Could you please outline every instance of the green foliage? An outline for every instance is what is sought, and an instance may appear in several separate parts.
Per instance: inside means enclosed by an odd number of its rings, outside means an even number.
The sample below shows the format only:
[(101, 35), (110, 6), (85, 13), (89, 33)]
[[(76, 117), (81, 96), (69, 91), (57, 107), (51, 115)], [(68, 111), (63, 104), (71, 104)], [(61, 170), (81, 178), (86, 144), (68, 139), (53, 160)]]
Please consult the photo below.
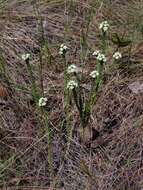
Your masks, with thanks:
[(115, 34), (112, 34), (111, 39), (112, 42), (120, 48), (121, 47), (125, 47), (131, 44), (132, 42), (132, 40), (127, 39), (121, 36), (121, 38), (117, 33), (113, 33)]

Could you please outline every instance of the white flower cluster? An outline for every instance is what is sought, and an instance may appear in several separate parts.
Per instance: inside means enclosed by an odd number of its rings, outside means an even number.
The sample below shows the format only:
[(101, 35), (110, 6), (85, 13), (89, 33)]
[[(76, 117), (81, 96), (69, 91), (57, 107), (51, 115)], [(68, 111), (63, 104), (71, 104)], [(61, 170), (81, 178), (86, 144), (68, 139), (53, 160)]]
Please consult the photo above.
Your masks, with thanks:
[(79, 72), (79, 68), (75, 65), (73, 64), (69, 66), (68, 65), (67, 72), (68, 74), (77, 73)]
[(91, 72), (90, 75), (92, 78), (97, 78), (95, 77), (99, 76), (99, 72), (96, 70), (95, 70)]
[(39, 107), (42, 107), (46, 105), (47, 103), (47, 98), (45, 97), (41, 97), (39, 100), (39, 105), (38, 103)]
[(101, 62), (106, 62), (106, 58), (104, 54), (103, 54), (99, 52), (101, 51), (97, 50), (95, 51), (94, 51), (92, 55), (97, 57), (96, 58), (96, 59)]
[(100, 53), (99, 53), (96, 58), (97, 60), (104, 63), (104, 61), (105, 63), (107, 59), (106, 58), (104, 54)]
[(100, 23), (99, 28), (101, 30), (104, 32), (106, 32), (109, 28), (110, 26), (108, 22), (106, 21), (104, 21)]
[(113, 56), (114, 59), (117, 60), (122, 58), (122, 54), (119, 52), (115, 52)]
[(92, 55), (94, 56), (98, 56), (99, 53), (100, 55), (100, 51), (99, 50), (95, 50)]
[(67, 89), (72, 90), (77, 87), (78, 87), (78, 83), (76, 81), (72, 80), (70, 80), (67, 85)]
[(60, 46), (59, 53), (61, 55), (65, 54), (68, 48), (65, 44), (61, 44)]
[(27, 60), (30, 58), (30, 54), (28, 53), (24, 54), (21, 55), (22, 60), (26, 61)]

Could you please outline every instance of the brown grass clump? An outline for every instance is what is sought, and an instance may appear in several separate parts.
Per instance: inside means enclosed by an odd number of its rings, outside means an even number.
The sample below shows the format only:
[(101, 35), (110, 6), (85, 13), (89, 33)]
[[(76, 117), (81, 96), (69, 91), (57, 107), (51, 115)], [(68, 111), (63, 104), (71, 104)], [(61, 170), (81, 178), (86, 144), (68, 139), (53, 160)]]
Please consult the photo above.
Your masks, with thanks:
[[(143, 69), (142, 64), (143, 56), (143, 45), (141, 41), (143, 33), (143, 23), (142, 19), (143, 9), (143, 0), (119, 1), (104, 1), (102, 2), (93, 0), (81, 1), (67, 1), (59, 0), (47, 1), (43, 0), (35, 2), (33, 1), (22, 1), (12, 0), (0, 2), (0, 66), (0, 99), (0, 189), (25, 189), (29, 190), (36, 189), (41, 190), (45, 189), (80, 190), (84, 189), (95, 190), (141, 190), (143, 187), (142, 139), (143, 135), (143, 95), (141, 91), (136, 94), (130, 89), (129, 85), (137, 81), (143, 82)], [(89, 31), (86, 41), (88, 47), (91, 51), (100, 48), (100, 38), (98, 28), (98, 24), (104, 19), (109, 21), (112, 27), (111, 29), (113, 33), (117, 32), (121, 35), (131, 38), (133, 42), (130, 47), (122, 48), (123, 57), (120, 63), (110, 68), (107, 66), (103, 80), (103, 83), (97, 98), (97, 102), (93, 108), (89, 124), (89, 127), (98, 130), (99, 134), (93, 139), (87, 135), (87, 143), (84, 139), (81, 143), (78, 132), (79, 118), (76, 108), (71, 109), (73, 133), (68, 144), (62, 130), (66, 124), (64, 119), (63, 104), (63, 66), (62, 61), (58, 54), (59, 45), (65, 40), (70, 48), (68, 56), (68, 63), (71, 64), (84, 65), (84, 71), (83, 88), (86, 93), (90, 88), (90, 80), (88, 76), (89, 72), (94, 68), (94, 61), (89, 54), (82, 59), (80, 48), (82, 40), (82, 36), (88, 27)], [(46, 92), (47, 102), (46, 111), (48, 112), (49, 126), (51, 138), (51, 148), (49, 147), (48, 134), (42, 122), (37, 121), (43, 121), (43, 114), (39, 119), (37, 116), (36, 107), (31, 95), (31, 83), (29, 74), (25, 62), (21, 60), (21, 54), (29, 52), (32, 55), (30, 61), (34, 75), (34, 80), (41, 94), (40, 61), (39, 54), (42, 42), (40, 30), (38, 28), (40, 25), (40, 17), (43, 21), (44, 37), (48, 42), (44, 50), (46, 54), (42, 57), (43, 65), (43, 87)], [(110, 42), (111, 49), (108, 50), (110, 61), (111, 53), (115, 46)], [(49, 163), (49, 150), (52, 154), (51, 166)], [(88, 25), (89, 18), (92, 22)], [(5, 67), (1, 69), (4, 64)]]

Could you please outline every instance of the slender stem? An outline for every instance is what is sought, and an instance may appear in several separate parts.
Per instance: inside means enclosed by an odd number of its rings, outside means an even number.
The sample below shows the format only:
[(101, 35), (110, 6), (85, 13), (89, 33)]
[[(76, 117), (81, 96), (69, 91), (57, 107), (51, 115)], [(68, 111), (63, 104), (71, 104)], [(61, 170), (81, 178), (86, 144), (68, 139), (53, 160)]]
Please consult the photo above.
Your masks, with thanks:
[(27, 67), (30, 77), (32, 88), (32, 95), (34, 99), (35, 103), (37, 103), (37, 102), (39, 98), (39, 97), (38, 93), (37, 88), (33, 74), (32, 68), (30, 64), (29, 59), (27, 59), (26, 62)]
[(107, 33), (106, 32), (102, 32), (102, 50), (104, 54), (106, 53), (107, 45)]

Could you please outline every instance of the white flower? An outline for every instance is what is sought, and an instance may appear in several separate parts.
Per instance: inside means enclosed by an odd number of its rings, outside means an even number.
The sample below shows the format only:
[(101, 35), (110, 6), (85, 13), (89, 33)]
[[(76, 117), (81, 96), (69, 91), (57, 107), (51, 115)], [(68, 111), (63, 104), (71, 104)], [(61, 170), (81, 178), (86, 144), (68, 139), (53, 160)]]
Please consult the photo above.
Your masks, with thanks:
[(119, 52), (115, 52), (113, 56), (114, 59), (117, 60), (122, 58), (122, 54)]
[(30, 58), (30, 54), (28, 53), (24, 54), (23, 55), (22, 53), (21, 58), (25, 61)]
[(62, 45), (60, 47), (66, 50), (67, 48), (68, 47), (64, 44), (60, 44)]
[(99, 53), (96, 58), (97, 58), (98, 61), (102, 62), (106, 62), (106, 58), (104, 54), (100, 53)]
[(100, 55), (100, 51), (99, 50), (95, 50), (97, 51), (94, 51), (92, 55), (94, 56), (98, 56), (99, 53)]
[(47, 98), (45, 97), (46, 98), (42, 97), (39, 99), (39, 107), (45, 106), (47, 103)]
[(99, 28), (101, 30), (104, 32), (106, 32), (109, 28), (110, 26), (108, 22), (106, 21), (104, 21), (100, 23)]
[(65, 54), (68, 48), (66, 45), (62, 44), (60, 45), (59, 54), (61, 55)]
[(67, 89), (72, 90), (77, 87), (78, 87), (78, 83), (76, 81), (72, 80), (70, 80), (67, 85)]
[(91, 72), (90, 75), (92, 78), (97, 78), (95, 77), (99, 76), (99, 72), (96, 70), (95, 70)]
[(101, 51), (98, 50), (94, 51), (92, 55), (97, 57), (95, 58), (99, 61), (106, 62), (106, 58), (104, 54), (103, 54), (99, 52)]
[(79, 71), (78, 67), (76, 65), (72, 64), (73, 65), (68, 66), (67, 73), (71, 74), (72, 73), (78, 73)]

